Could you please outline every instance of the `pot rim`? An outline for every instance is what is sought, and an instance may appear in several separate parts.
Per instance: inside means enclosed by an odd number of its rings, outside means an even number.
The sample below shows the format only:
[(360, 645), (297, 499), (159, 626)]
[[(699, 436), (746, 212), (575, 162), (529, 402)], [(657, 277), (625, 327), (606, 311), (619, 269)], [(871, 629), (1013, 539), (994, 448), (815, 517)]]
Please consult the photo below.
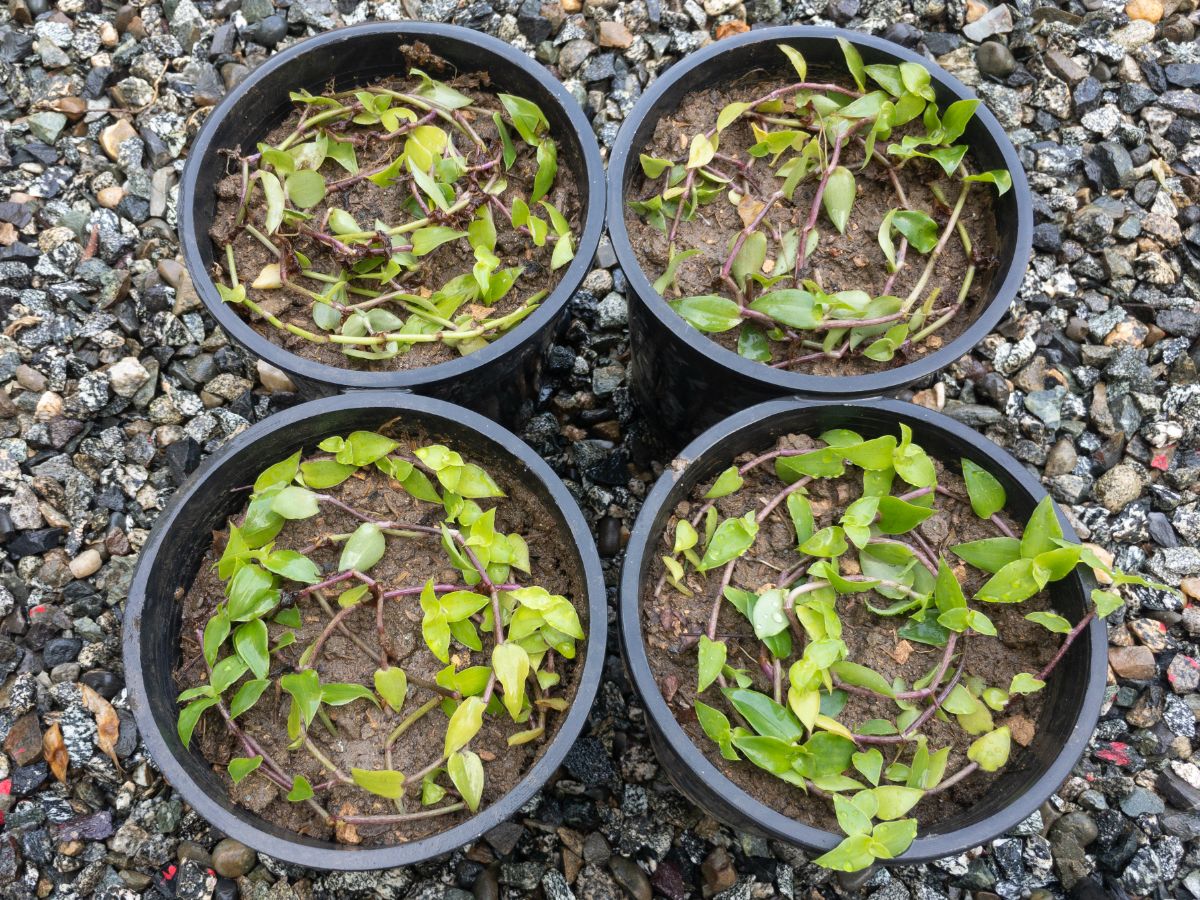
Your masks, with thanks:
[[(595, 135), (580, 105), (542, 65), (498, 38), (460, 26), (429, 22), (372, 22), (335, 29), (300, 41), (271, 57), (226, 95), (207, 118), (192, 144), (180, 182), (177, 221), (185, 264), (200, 300), (224, 331), (256, 357), (302, 380), (328, 383), (342, 388), (420, 390), (428, 386), (460, 378), (518, 350), (524, 341), (554, 322), (590, 269), (604, 229), (606, 193), (604, 167)], [(374, 372), (334, 366), (295, 354), (259, 334), (228, 304), (222, 301), (200, 255), (200, 242), (208, 240), (206, 222), (198, 229), (192, 210), (195, 196), (205, 188), (200, 179), (204, 159), (220, 148), (212, 144), (220, 122), (238, 114), (239, 105), (272, 72), (310, 54), (327, 54), (353, 58), (353, 41), (381, 36), (441, 38), (470, 45), (479, 55), (497, 57), (526, 71), (563, 108), (578, 142), (588, 196), (575, 255), (555, 287), (532, 314), (499, 339), (465, 356), (424, 367)]]
[(622, 125), (609, 156), (607, 228), (618, 262), (630, 285), (632, 296), (691, 350), (765, 389), (816, 398), (884, 394), (940, 371), (968, 353), (996, 327), (1017, 296), (1032, 252), (1033, 216), (1029, 184), (1018, 155), (1004, 129), (982, 100), (974, 114), (991, 136), (1012, 178), (1012, 190), (1017, 209), (1013, 253), (993, 298), (985, 304), (973, 322), (956, 339), (914, 361), (878, 372), (850, 375), (815, 375), (778, 370), (742, 357), (685, 323), (652, 285), (636, 256), (625, 221), (626, 169), (642, 148), (632, 146), (638, 126), (644, 119), (661, 119), (659, 108), (665, 94), (682, 79), (720, 55), (750, 45), (806, 40), (832, 41), (837, 37), (895, 58), (899, 62), (913, 62), (924, 66), (950, 101), (981, 98), (939, 65), (891, 41), (841, 28), (810, 26), (771, 26), (721, 40), (676, 62), (646, 90)]
[[(646, 497), (633, 528), (620, 578), (619, 615), (625, 663), (652, 725), (687, 767), (685, 776), (726, 797), (773, 838), (824, 851), (834, 848), (842, 836), (799, 822), (758, 801), (719, 771), (688, 736), (663, 698), (649, 664), (642, 628), (640, 573), (650, 554), (646, 551), (660, 536), (651, 532), (655, 518), (674, 490), (680, 471), (669, 465)], [(954, 856), (1004, 834), (1029, 817), (1066, 780), (1087, 746), (1099, 715), (1105, 685), (1107, 665), (1107, 633), (1103, 622), (1095, 617), (1086, 630), (1091, 659), (1087, 673), (1081, 673), (1082, 697), (1070, 733), (1057, 754), (1030, 786), (997, 813), (969, 825), (942, 833), (919, 833), (908, 850), (886, 864), (906, 865)], [(941, 430), (990, 457), (1034, 502), (1047, 495), (1045, 489), (1006, 451), (952, 418), (917, 405), (891, 399), (871, 401), (871, 409), (896, 422), (899, 415), (915, 420), (914, 426)], [(726, 441), (748, 426), (792, 412), (824, 408), (854, 409), (859, 405), (852, 402), (785, 399), (764, 402), (732, 416), (703, 432), (675, 457), (690, 466), (722, 447)], [(1066, 538), (1078, 540), (1072, 526), (1055, 506)], [(1070, 578), (1082, 579), (1076, 571)]]
[[(397, 392), (366, 391), (309, 401), (278, 413), (240, 433), (205, 460), (179, 488), (159, 516), (142, 551), (130, 585), (123, 621), (122, 649), (128, 697), (142, 740), (163, 777), (202, 817), (222, 833), (272, 857), (309, 868), (338, 871), (380, 869), (415, 864), (457, 850), (513, 816), (538, 791), (561, 764), (584, 729), (601, 679), (607, 639), (607, 602), (601, 564), (585, 518), (569, 491), (544, 460), (507, 429), (469, 410), (441, 400)], [(554, 503), (547, 512), (558, 515), (574, 538), (583, 563), (582, 579), (590, 627), (582, 660), (577, 659), (578, 683), (575, 698), (552, 740), (512, 790), (465, 821), (449, 829), (407, 843), (374, 847), (345, 847), (296, 835), (296, 840), (278, 837), (255, 826), (256, 814), (235, 805), (227, 793), (214, 799), (190, 775), (163, 733), (175, 736), (175, 722), (158, 723), (150, 707), (142, 658), (140, 626), (150, 574), (183, 509), (194, 503), (206, 504), (205, 491), (210, 474), (273, 435), (307, 419), (347, 408), (363, 410), (387, 409), (427, 417), (428, 421), (448, 420), (472, 428), (486, 445), (509, 456), (524, 475), (543, 484)]]

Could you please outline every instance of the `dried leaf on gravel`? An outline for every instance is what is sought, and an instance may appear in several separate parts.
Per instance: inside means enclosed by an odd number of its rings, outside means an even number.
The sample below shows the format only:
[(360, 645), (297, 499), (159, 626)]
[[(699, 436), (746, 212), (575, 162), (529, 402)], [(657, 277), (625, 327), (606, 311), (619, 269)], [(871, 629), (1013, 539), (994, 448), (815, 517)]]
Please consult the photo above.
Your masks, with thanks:
[(97, 728), (97, 747), (109, 757), (118, 771), (123, 771), (115, 752), (115, 748), (119, 735), (120, 723), (118, 715), (112, 705), (87, 685), (81, 685), (83, 704), (95, 717)]
[(69, 763), (69, 756), (60, 727), (56, 722), (43, 734), (43, 754), (50, 767), (51, 771), (57, 780), (64, 783)]

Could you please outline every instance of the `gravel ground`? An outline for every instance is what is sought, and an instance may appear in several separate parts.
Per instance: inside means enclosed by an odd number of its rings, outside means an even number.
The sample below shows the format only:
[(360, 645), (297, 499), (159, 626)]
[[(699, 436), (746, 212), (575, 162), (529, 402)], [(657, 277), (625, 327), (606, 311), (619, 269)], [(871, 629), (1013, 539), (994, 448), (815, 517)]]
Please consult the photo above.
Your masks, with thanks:
[[(1193, 756), (1200, 697), (1200, 598), (1200, 452), (1200, 305), (1200, 51), (1195, 0), (1091, 0), (987, 7), (977, 0), (585, 0), (385, 0), (182, 0), (121, 6), (96, 0), (9, 0), (0, 22), (0, 536), (5, 553), (0, 582), (0, 897), (438, 898), (815, 897), (860, 892), (877, 900), (912, 898), (1200, 897), (1200, 768)], [(553, 788), (474, 846), (434, 865), (381, 873), (325, 875), (278, 863), (217, 835), (164, 784), (143, 751), (125, 703), (119, 651), (121, 606), (139, 547), (174, 487), (229, 436), (296, 400), (286, 379), (242, 356), (206, 318), (180, 264), (174, 231), (176, 186), (189, 139), (224, 92), (281, 46), (338, 24), (409, 17), (455, 22), (499, 35), (554, 67), (586, 109), (605, 148), (654, 73), (714, 38), (766, 23), (835, 23), (885, 36), (926, 53), (978, 90), (1016, 142), (1036, 192), (1036, 255), (1012, 316), (970, 357), (911, 396), (981, 430), (1038, 473), (1087, 538), (1111, 550), (1120, 565), (1182, 587), (1185, 599), (1136, 590), (1110, 629), (1112, 677), (1104, 718), (1072, 779), (1019, 831), (958, 858), (870, 875), (862, 885), (842, 884), (794, 850), (730, 831), (700, 814), (670, 788), (646, 744), (642, 713), (614, 655), (589, 727)], [(646, 458), (628, 399), (625, 281), (605, 243), (553, 356), (543, 405), (524, 435), (565, 477), (593, 521), (613, 586), (624, 534), (661, 462)], [(81, 684), (112, 701), (119, 717), (118, 771), (96, 745), (97, 728)], [(39, 736), (57, 722), (64, 736), (72, 772), (64, 785), (49, 776)]]

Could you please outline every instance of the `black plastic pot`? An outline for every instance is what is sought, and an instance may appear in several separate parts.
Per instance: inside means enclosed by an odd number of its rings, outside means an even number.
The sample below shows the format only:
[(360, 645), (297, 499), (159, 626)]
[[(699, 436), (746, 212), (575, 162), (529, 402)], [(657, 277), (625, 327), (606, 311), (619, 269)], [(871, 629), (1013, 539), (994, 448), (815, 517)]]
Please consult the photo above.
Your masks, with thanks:
[[(583, 729), (601, 677), (605, 653), (607, 610), (600, 561), (585, 520), (571, 495), (543, 460), (511, 433), (479, 415), (439, 400), (395, 393), (365, 392), (307, 402), (280, 413), (236, 436), (197, 469), (159, 517), (142, 553), (131, 584), (124, 617), (123, 654), (129, 700), (142, 738), (165, 779), (215, 828), (262, 853), (296, 864), (319, 869), (364, 870), (412, 864), (443, 855), (471, 841), (515, 814), (554, 773)], [(173, 593), (189, 586), (211, 544), (211, 534), (245, 503), (246, 493), (234, 491), (265, 466), (302, 448), (312, 449), (322, 438), (359, 429), (373, 429), (400, 415), (407, 427), (419, 429), (486, 463), (500, 482), (519, 481), (542, 502), (563, 545), (576, 548), (575, 563), (586, 592), (586, 609), (579, 610), (589, 636), (576, 662), (577, 691), (570, 708), (551, 742), (513, 790), (468, 820), (441, 833), (395, 846), (361, 848), (312, 839), (272, 824), (233, 802), (212, 767), (199, 753), (185, 749), (176, 734), (177, 692), (171, 675), (179, 657), (180, 606)]]
[[(734, 827), (824, 853), (843, 837), (800, 823), (759, 802), (726, 778), (690, 740), (663, 698), (648, 661), (642, 632), (641, 591), (660, 552), (662, 533), (677, 503), (688, 498), (698, 484), (709, 482), (743, 452), (768, 450), (782, 434), (815, 433), (845, 426), (868, 437), (896, 433), (901, 422), (912, 427), (915, 440), (932, 454), (952, 461), (965, 457), (988, 469), (1006, 488), (1009, 510), (1021, 519), (1028, 516), (1046, 492), (1012, 456), (954, 420), (912, 404), (881, 398), (868, 406), (828, 402), (770, 401), (730, 417), (689, 444), (655, 484), (641, 510), (628, 545), (620, 589), (621, 640), (626, 665), (643, 700), (651, 740), (660, 761), (678, 788), (706, 811)], [(1081, 755), (1098, 720), (1106, 679), (1107, 639), (1103, 622), (1096, 619), (1072, 646), (1043, 691), (1044, 705), (1033, 744), (1003, 772), (986, 797), (962, 815), (920, 829), (915, 842), (894, 862), (908, 864), (956, 855), (1008, 831), (1033, 813), (1062, 784)], [(1089, 585), (1078, 573), (1053, 585), (1054, 609), (1076, 622), (1084, 615)], [(1059, 516), (1067, 539), (1077, 539), (1061, 512)]]
[(655, 290), (638, 262), (625, 222), (629, 186), (639, 170), (639, 157), (663, 115), (669, 115), (692, 90), (729, 82), (753, 69), (793, 74), (787, 59), (776, 49), (779, 43), (789, 43), (803, 53), (811, 68), (835, 66), (842, 72), (845, 66), (836, 38), (842, 37), (856, 45), (866, 63), (919, 62), (930, 71), (939, 106), (976, 95), (940, 67), (889, 41), (843, 29), (811, 27), (775, 27), (755, 30), (720, 41), (677, 62), (645, 92), (622, 127), (609, 158), (608, 228), (617, 257), (629, 283), (629, 318), (633, 356), (630, 386), (658, 440), (672, 451), (722, 417), (763, 401), (787, 395), (813, 399), (849, 399), (890, 394), (938, 371), (964, 355), (998, 324), (1018, 292), (1032, 247), (1032, 203), (1028, 184), (1017, 154), (996, 118), (981, 104), (963, 136), (982, 169), (1006, 168), (1012, 175), (1012, 189), (997, 201), (997, 223), (1000, 239), (1000, 269), (988, 289), (988, 301), (974, 322), (953, 341), (913, 362), (877, 373), (841, 376), (818, 376), (777, 370), (735, 354), (684, 322)]
[[(517, 425), (531, 410), (539, 389), (543, 357), (567, 313), (567, 303), (590, 268), (604, 225), (604, 169), (592, 129), (577, 101), (542, 66), (509, 45), (487, 35), (459, 26), (413, 22), (378, 22), (330, 31), (294, 45), (256, 69), (217, 106), (194, 141), (180, 186), (178, 209), (179, 229), (186, 264), (199, 297), (224, 331), (246, 350), (287, 373), (308, 399), (351, 389), (386, 389), (410, 391), (459, 403), (506, 424)], [(575, 181), (585, 215), (575, 257), (554, 289), (535, 312), (505, 336), (468, 356), (424, 368), (375, 372), (331, 366), (293, 354), (255, 332), (234, 309), (220, 299), (210, 275), (215, 253), (208, 233), (216, 205), (215, 185), (226, 173), (227, 159), (218, 151), (236, 148), (247, 154), (292, 112), (289, 91), (307, 89), (318, 94), (332, 82), (339, 90), (407, 72), (399, 45), (419, 40), (462, 72), (486, 71), (494, 88), (527, 97), (541, 106), (559, 143), (559, 164)]]

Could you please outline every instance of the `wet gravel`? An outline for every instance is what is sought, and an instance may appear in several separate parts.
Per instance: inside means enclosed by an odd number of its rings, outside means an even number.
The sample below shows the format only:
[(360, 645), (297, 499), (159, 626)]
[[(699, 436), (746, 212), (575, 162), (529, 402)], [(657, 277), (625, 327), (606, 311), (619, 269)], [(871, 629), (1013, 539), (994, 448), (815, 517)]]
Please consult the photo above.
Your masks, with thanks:
[[(875, 899), (1200, 897), (1200, 758), (1194, 753), (1200, 704), (1200, 482), (1200, 205), (1200, 49), (1196, 0), (1078, 0), (986, 6), (978, 0), (629, 0), (430, 0), (180, 0), (119, 6), (94, 0), (10, 0), (0, 14), (0, 542), (0, 896), (7, 898), (447, 898), (804, 898), (858, 893)], [(453, 22), (500, 35), (553, 68), (587, 111), (605, 148), (653, 75), (710, 40), (768, 23), (834, 23), (882, 35), (925, 53), (979, 91), (1017, 145), (1035, 191), (1036, 253), (1011, 316), (970, 356), (908, 397), (981, 430), (1038, 474), (1084, 535), (1129, 568), (1181, 587), (1182, 598), (1136, 589), (1110, 626), (1111, 680), (1102, 720), (1083, 760), (1054, 797), (1016, 832), (962, 856), (842, 883), (795, 851), (720, 827), (674, 793), (648, 747), (640, 707), (613, 655), (589, 727), (552, 788), (473, 846), (435, 864), (381, 873), (323, 874), (276, 862), (215, 834), (155, 773), (126, 708), (120, 656), (120, 614), (131, 571), (156, 515), (184, 477), (234, 433), (297, 400), (286, 377), (241, 355), (201, 312), (174, 238), (176, 187), (189, 141), (213, 104), (256, 65), (300, 37), (343, 24), (407, 17)], [(625, 280), (605, 242), (549, 362), (550, 379), (524, 435), (567, 480), (594, 524), (612, 590), (629, 524), (662, 462), (649, 454), (628, 396)], [(121, 725), (112, 760), (103, 754), (87, 689), (110, 701)], [(58, 725), (69, 757), (70, 777), (59, 784), (42, 756), (42, 734)]]

